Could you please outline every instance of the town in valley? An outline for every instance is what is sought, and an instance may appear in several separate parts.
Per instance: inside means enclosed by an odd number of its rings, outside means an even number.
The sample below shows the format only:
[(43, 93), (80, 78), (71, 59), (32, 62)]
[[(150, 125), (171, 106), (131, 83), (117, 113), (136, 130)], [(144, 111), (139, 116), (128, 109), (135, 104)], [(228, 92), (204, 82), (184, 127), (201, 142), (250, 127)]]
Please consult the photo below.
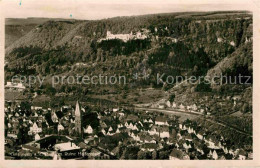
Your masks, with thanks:
[[(6, 19), (5, 94), (4, 122), (5, 126), (5, 159), (20, 160), (151, 160), (253, 160), (252, 110), (252, 78), (248, 80), (251, 84), (237, 84), (226, 79), (223, 85), (194, 82), (179, 81), (169, 84), (165, 78), (163, 82), (157, 83), (155, 75), (159, 73), (174, 76), (198, 76), (207, 75), (210, 79), (217, 75), (237, 76), (242, 75), (252, 77), (252, 65), (253, 60), (252, 51), (252, 14), (247, 11), (225, 11), (221, 12), (187, 12), (121, 17), (97, 20), (54, 19), (40, 18), (17, 19), (13, 18)], [(128, 84), (115, 84), (111, 85), (102, 83), (78, 84), (66, 83), (51, 85), (51, 76), (58, 75), (68, 77), (76, 74), (85, 75), (101, 74), (106, 75), (125, 75)], [(45, 79), (40, 87), (37, 83), (30, 84), (18, 77), (36, 75)]]

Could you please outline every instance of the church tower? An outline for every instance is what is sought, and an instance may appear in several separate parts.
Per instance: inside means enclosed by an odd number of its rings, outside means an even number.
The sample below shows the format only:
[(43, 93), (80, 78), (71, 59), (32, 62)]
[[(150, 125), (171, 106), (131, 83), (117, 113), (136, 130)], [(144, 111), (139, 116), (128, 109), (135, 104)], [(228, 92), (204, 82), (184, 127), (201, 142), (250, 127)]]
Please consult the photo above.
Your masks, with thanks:
[(80, 105), (78, 101), (76, 102), (75, 115), (75, 129), (77, 133), (81, 136), (82, 136), (82, 115)]

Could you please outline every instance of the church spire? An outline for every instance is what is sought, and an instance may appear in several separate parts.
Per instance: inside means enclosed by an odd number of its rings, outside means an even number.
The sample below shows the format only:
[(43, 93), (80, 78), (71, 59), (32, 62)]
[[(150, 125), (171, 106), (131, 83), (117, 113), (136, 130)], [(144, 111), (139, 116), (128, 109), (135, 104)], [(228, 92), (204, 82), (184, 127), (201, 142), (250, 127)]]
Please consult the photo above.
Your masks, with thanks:
[(82, 136), (82, 115), (80, 105), (78, 101), (76, 102), (75, 115), (75, 129), (77, 133), (81, 136)]
[(77, 100), (76, 105), (75, 112), (75, 116), (79, 116), (81, 113), (80, 109), (81, 111), (79, 103)]

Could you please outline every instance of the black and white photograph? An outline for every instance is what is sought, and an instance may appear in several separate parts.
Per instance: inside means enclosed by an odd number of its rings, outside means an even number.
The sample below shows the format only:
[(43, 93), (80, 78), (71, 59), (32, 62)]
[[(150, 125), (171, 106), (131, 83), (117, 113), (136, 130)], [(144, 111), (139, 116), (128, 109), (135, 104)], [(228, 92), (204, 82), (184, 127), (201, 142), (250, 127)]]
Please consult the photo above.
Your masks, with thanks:
[(189, 6), (139, 2), (95, 3), (80, 1), (65, 4), (59, 8), (40, 2), (32, 1), (16, 0), (7, 3), (16, 7), (5, 10), (4, 27), (4, 101), (4, 160), (11, 160), (204, 160), (253, 160), (253, 92), (253, 12), (249, 10), (239, 10), (228, 5), (205, 5)]

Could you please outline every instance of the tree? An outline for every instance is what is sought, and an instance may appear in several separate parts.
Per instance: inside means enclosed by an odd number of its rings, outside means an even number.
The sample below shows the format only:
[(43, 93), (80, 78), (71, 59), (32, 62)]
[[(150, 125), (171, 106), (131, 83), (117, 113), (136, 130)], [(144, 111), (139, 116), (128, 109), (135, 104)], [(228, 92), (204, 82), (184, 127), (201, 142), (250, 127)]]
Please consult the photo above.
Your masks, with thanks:
[(139, 150), (139, 149), (140, 148), (136, 147), (132, 146), (134, 147), (129, 147), (124, 150), (123, 154), (123, 158), (126, 159), (137, 159), (137, 154)]
[(19, 130), (17, 136), (18, 140), (18, 144), (23, 144), (29, 142), (31, 140), (28, 134), (29, 128), (28, 127), (24, 127), (21, 123), (21, 127), (20, 125)]
[(168, 152), (166, 151), (160, 151), (159, 154), (159, 159), (163, 159), (161, 160), (165, 159), (168, 159), (169, 157)]
[(157, 159), (157, 151), (155, 149), (152, 153), (152, 159), (155, 160)]
[(196, 64), (193, 69), (193, 73), (194, 75), (198, 75), (198, 66)]
[(146, 153), (144, 151), (140, 150), (137, 155), (137, 159), (139, 160), (143, 160), (146, 159)]
[(242, 112), (245, 113), (249, 111), (249, 107), (248, 103), (244, 103), (241, 109)]
[(175, 94), (171, 94), (169, 100), (171, 103), (174, 102), (175, 96)]
[(210, 84), (207, 84), (203, 82), (199, 83), (195, 88), (195, 91), (198, 92), (211, 92), (212, 90), (210, 86)]
[(47, 85), (45, 90), (46, 94), (54, 96), (52, 95), (55, 95), (56, 91), (56, 89), (50, 85)]

